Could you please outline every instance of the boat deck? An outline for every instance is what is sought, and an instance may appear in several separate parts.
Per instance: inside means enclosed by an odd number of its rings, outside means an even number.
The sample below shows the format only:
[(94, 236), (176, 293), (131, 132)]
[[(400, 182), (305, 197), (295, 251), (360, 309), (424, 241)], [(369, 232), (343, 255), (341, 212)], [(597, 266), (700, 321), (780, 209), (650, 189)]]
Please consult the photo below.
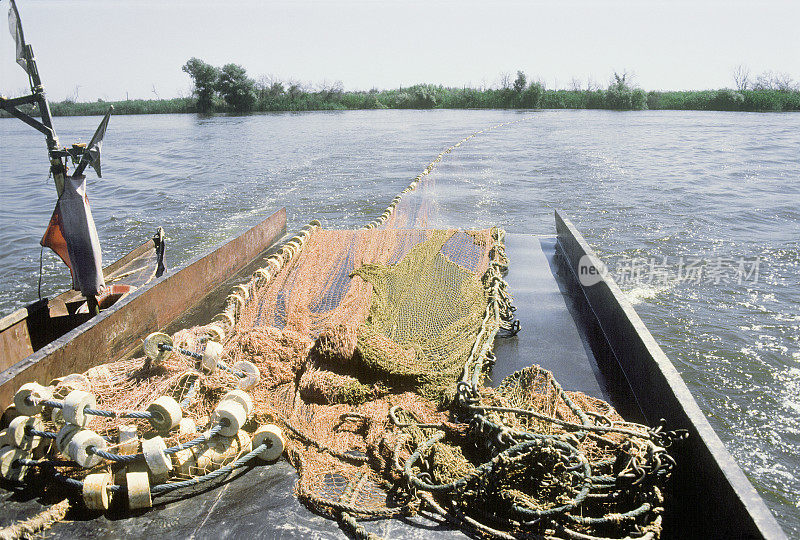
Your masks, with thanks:
[[(553, 372), (564, 389), (580, 391), (610, 401), (624, 417), (636, 421), (667, 416), (671, 427), (688, 427), (691, 444), (677, 449), (678, 468), (672, 481), (674, 508), (668, 508), (663, 538), (700, 537), (752, 537), (785, 538), (779, 526), (707, 423), (674, 369), (650, 336), (612, 282), (588, 292), (578, 284), (573, 272), (578, 257), (591, 251), (572, 226), (557, 216), (559, 235), (507, 234), (505, 248), (511, 264), (507, 278), (522, 329), (518, 336), (497, 339), (495, 346), (496, 359), (491, 382), (498, 383), (508, 374), (535, 363)], [(297, 472), (283, 459), (274, 464), (241, 469), (223, 482), (204, 485), (191, 495), (158, 497), (154, 508), (131, 516), (119, 499), (108, 513), (98, 517), (67, 515), (69, 521), (56, 524), (48, 533), (56, 537), (131, 537), (170, 536), (200, 538), (267, 536), (271, 538), (342, 538), (344, 534), (338, 523), (313, 513), (299, 502), (293, 492)], [(407, 519), (361, 521), (367, 530), (385, 538), (464, 538), (465, 534), (436, 518), (422, 515)], [(39, 500), (40, 491), (30, 488), (16, 488), (2, 481), (0, 493), (0, 527), (28, 518), (56, 500)], [(233, 284), (228, 281), (168, 329), (205, 322)], [(713, 486), (719, 515), (704, 512), (709, 492), (697, 486)], [(653, 392), (661, 397), (652, 400)]]
[(498, 339), (495, 344), (497, 363), (492, 370), (492, 380), (498, 383), (506, 376), (529, 365), (537, 364), (553, 373), (565, 389), (581, 391), (606, 400), (611, 399), (587, 340), (570, 307), (573, 300), (569, 297), (563, 277), (559, 276), (555, 258), (556, 237), (518, 234), (506, 234), (506, 253), (509, 259), (509, 271), (506, 277), (522, 330), (514, 337)]
[[(191, 497), (182, 499), (163, 497), (151, 511), (128, 517), (122, 509), (93, 519), (70, 516), (74, 521), (57, 525), (50, 531), (59, 537), (91, 536), (140, 537), (167, 534), (180, 537), (238, 537), (268, 531), (272, 538), (312, 537), (317, 538), (341, 538), (343, 533), (336, 522), (314, 514), (299, 502), (292, 492), (297, 475), (292, 467), (282, 459), (278, 463), (240, 471), (229, 481), (211, 486)], [(588, 342), (576, 317), (566, 285), (556, 266), (556, 237), (519, 234), (507, 234), (505, 249), (511, 263), (507, 277), (522, 328), (517, 336), (496, 340), (497, 363), (493, 370), (492, 379), (498, 382), (506, 375), (534, 363), (553, 371), (564, 388), (581, 391), (606, 399), (611, 398)], [(412, 538), (463, 537), (462, 533), (436, 521), (418, 517), (411, 520), (382, 520), (366, 523), (368, 530), (386, 538)], [(0, 498), (3, 509), (0, 526), (28, 517), (40, 509), (40, 501), (4, 485)]]

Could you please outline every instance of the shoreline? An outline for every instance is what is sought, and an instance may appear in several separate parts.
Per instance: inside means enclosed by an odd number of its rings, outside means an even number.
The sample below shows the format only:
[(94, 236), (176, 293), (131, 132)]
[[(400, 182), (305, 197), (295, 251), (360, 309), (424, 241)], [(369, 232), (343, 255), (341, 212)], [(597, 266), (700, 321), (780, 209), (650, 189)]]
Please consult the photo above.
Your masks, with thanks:
[[(605, 90), (543, 90), (535, 95), (510, 89), (478, 90), (469, 88), (455, 89), (424, 85), (419, 85), (407, 89), (361, 92), (303, 92), (296, 94), (260, 95), (251, 110), (238, 111), (216, 99), (208, 113), (323, 111), (330, 110), (411, 109), (503, 109), (507, 110), (538, 109), (642, 110), (677, 110), (767, 112), (800, 112), (800, 91), (758, 90), (649, 91), (635, 89), (622, 93)], [(111, 105), (117, 115), (199, 113), (195, 98), (174, 98), (172, 99), (81, 102), (63, 101), (50, 103), (52, 116), (85, 116), (104, 115)], [(11, 118), (7, 113), (0, 116)]]

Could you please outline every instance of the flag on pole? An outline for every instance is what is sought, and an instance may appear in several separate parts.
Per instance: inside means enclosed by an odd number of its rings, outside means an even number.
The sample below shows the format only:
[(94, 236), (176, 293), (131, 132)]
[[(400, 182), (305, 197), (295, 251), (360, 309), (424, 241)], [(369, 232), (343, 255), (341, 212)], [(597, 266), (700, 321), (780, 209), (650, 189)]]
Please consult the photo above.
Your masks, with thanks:
[(73, 284), (73, 289), (78, 290), (85, 296), (98, 296), (103, 290), (105, 285), (102, 267), (101, 248), (86, 193), (86, 184), (84, 175), (66, 176), (64, 190), (58, 201), (48, 227), (41, 241), (41, 245), (52, 249), (70, 268)]
[(25, 52), (25, 42), (20, 17), (14, 0), (11, 0), (8, 15), (9, 28), (11, 35), (14, 39), (16, 44), (16, 62), (28, 73), (29, 73), (27, 60)]

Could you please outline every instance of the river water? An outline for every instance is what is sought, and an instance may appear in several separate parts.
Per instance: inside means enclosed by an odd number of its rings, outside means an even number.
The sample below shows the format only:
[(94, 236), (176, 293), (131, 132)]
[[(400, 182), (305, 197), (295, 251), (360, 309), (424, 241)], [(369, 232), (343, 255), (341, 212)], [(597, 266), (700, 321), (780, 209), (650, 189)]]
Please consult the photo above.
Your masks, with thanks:
[[(800, 114), (562, 111), (350, 111), (202, 117), (194, 115), (132, 116), (112, 117), (103, 151), (103, 179), (89, 178), (89, 192), (106, 262), (114, 261), (163, 225), (168, 234), (167, 265), (176, 266), (253, 225), (277, 207), (287, 206), (290, 231), (317, 217), (329, 228), (355, 228), (373, 219), (440, 151), (473, 132), (507, 121), (526, 120), (481, 134), (447, 155), (433, 174), (436, 186), (433, 195), (448, 225), (467, 227), (499, 225), (512, 232), (553, 234), (552, 208), (564, 210), (595, 248), (690, 387), (718, 434), (791, 536), (800, 536), (800, 293)], [(0, 269), (0, 313), (7, 313), (37, 298), (41, 238), (56, 200), (42, 136), (16, 120), (0, 119)], [(88, 141), (100, 118), (55, 118), (61, 142)], [(68, 285), (67, 270), (54, 254), (43, 253), (42, 295), (50, 295)]]

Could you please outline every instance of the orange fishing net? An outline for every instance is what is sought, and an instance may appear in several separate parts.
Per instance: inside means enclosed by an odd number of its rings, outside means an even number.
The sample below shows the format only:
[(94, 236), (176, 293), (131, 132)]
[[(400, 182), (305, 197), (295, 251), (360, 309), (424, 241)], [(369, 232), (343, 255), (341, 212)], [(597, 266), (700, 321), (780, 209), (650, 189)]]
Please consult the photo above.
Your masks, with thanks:
[[(550, 373), (533, 366), (508, 378), (495, 390), (481, 385), (492, 362), (491, 345), (498, 330), (511, 328), (513, 316), (502, 275), (506, 263), (500, 230), (473, 231), (377, 228), (355, 231), (312, 230), (303, 246), (287, 250), (280, 262), (268, 264), (270, 279), (255, 279), (232, 298), (222, 360), (229, 366), (245, 360), (256, 365), (262, 377), (250, 391), (256, 407), (247, 429), (271, 422), (283, 427), (289, 440), (286, 454), (298, 470), (297, 496), (317, 511), (341, 520), (345, 527), (364, 534), (361, 519), (414, 514), (423, 508), (433, 509), (465, 529), (487, 535), (573, 534), (659, 534), (663, 502), (658, 482), (648, 481), (647, 488), (630, 490), (617, 480), (663, 453), (644, 426), (626, 423), (607, 403), (580, 393), (564, 392)], [(162, 391), (183, 400), (194, 382), (198, 383), (187, 409), (200, 424), (207, 421), (222, 396), (237, 385), (237, 378), (223, 369), (211, 374), (188, 369), (186, 358), (176, 355), (157, 368), (135, 368), (135, 362), (107, 365), (102, 373), (127, 373), (127, 396), (144, 406)], [(182, 331), (174, 336), (175, 346), (201, 353), (212, 331), (208, 325)], [(119, 393), (99, 391), (98, 396), (108, 406), (119, 405)], [(201, 475), (209, 470), (196, 467), (189, 472)]]

